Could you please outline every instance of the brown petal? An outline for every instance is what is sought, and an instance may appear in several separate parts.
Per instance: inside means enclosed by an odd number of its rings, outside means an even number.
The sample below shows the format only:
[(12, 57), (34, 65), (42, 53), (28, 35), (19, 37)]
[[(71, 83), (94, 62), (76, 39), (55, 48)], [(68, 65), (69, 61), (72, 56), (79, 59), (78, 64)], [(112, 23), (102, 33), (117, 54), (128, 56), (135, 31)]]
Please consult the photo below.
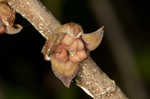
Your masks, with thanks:
[(68, 61), (69, 57), (66, 49), (63, 48), (65, 47), (61, 44), (59, 45), (58, 46), (54, 52), (55, 53), (53, 53), (57, 60), (58, 59), (60, 61), (64, 62)]
[(0, 20), (0, 34), (1, 34), (5, 33), (6, 29), (2, 22)]
[(64, 44), (68, 46), (72, 44), (74, 40), (75, 39), (71, 36), (66, 34), (63, 39), (62, 42)]
[(64, 85), (69, 88), (72, 80), (76, 75), (78, 70), (78, 64), (76, 63), (72, 63), (71, 61), (65, 62), (58, 61), (57, 59), (52, 56), (51, 57), (51, 62), (52, 66), (51, 64), (53, 72), (57, 78), (61, 80)]
[(16, 14), (14, 10), (5, 2), (0, 2), (0, 17), (2, 21), (5, 25), (6, 26), (13, 26), (15, 18), (15, 14)]
[(14, 26), (6, 26), (6, 33), (11, 35), (19, 33), (23, 28), (21, 25), (17, 24)]
[(42, 49), (42, 52), (44, 55), (45, 60), (49, 61), (50, 59), (50, 54), (53, 53), (53, 52), (58, 45), (59, 43), (60, 45), (60, 43), (64, 37), (66, 35), (63, 33), (53, 33), (49, 35), (48, 39), (45, 43), (45, 44)]
[(77, 52), (70, 52), (70, 56), (69, 57), (70, 61), (74, 62), (72, 63), (77, 63), (81, 61), (79, 55), (78, 57)]
[(77, 54), (80, 59), (80, 61), (82, 61), (86, 59), (88, 57), (86, 51), (84, 49), (79, 51), (78, 50)]
[(79, 25), (75, 23), (71, 22), (66, 24), (65, 24), (60, 27), (56, 29), (56, 32), (61, 32), (69, 34), (69, 35), (74, 37), (78, 37), (79, 33), (83, 33), (82, 27)]
[(90, 50), (91, 51), (97, 48), (100, 44), (102, 40), (103, 36), (104, 29), (103, 31), (104, 27), (105, 26), (102, 27), (96, 31), (91, 33), (86, 34), (82, 34), (82, 38), (86, 45), (86, 48)]

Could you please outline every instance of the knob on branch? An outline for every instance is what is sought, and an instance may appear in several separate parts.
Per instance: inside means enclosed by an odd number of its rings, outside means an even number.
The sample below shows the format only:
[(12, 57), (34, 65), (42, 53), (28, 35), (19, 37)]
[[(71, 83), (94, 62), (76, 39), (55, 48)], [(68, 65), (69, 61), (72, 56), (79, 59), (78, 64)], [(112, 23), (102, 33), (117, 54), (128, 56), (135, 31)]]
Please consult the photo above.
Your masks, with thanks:
[(98, 30), (95, 32), (87, 34), (84, 34), (81, 26), (75, 23), (71, 23), (73, 22), (62, 25), (61, 27), (57, 28), (55, 32), (56, 32), (49, 36), (48, 40), (46, 41), (45, 45), (42, 50), (42, 52), (44, 55), (45, 59), (49, 61), (50, 60), (52, 64), (52, 69), (57, 78), (61, 80), (66, 87), (69, 87), (72, 80), (76, 75), (78, 71), (79, 67), (80, 68), (78, 64), (82, 61), (86, 59), (88, 56), (88, 52), (95, 49), (100, 43), (102, 39), (103, 33), (103, 27)]

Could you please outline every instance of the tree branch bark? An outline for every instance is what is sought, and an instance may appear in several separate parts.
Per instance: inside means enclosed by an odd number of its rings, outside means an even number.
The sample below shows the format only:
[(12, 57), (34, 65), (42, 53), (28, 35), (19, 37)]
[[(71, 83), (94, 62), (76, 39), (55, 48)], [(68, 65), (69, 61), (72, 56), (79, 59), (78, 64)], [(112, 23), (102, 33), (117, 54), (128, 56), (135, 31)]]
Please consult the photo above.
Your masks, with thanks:
[(9, 2), (8, 2), (10, 6), (16, 10), (16, 12), (18, 12), (20, 14), (30, 22), (41, 34), (44, 38), (48, 39), (48, 36), (52, 33), (54, 33), (54, 30), (60, 26), (61, 26), (61, 25), (52, 14), (49, 10), (48, 12), (47, 9), (37, 0), (9, 0)]
[[(90, 57), (89, 58), (80, 63), (80, 70), (75, 80), (76, 80), (77, 86), (78, 86), (83, 89), (86, 93), (95, 99), (127, 99), (127, 98), (117, 85), (116, 85), (114, 81), (112, 80), (103, 72), (102, 71)], [(48, 39), (48, 36), (52, 33), (54, 33), (55, 29), (61, 26), (61, 25), (52, 14), (49, 10), (48, 12), (47, 9), (37, 0), (8, 0), (9, 5), (13, 8), (20, 14), (30, 22), (41, 34), (44, 38)]]

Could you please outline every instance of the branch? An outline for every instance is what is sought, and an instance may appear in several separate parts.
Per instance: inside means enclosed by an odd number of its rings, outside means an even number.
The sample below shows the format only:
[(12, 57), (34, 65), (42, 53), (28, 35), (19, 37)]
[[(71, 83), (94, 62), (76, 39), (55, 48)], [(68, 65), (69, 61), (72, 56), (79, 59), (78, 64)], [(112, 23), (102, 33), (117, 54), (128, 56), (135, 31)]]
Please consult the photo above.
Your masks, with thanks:
[[(77, 75), (76, 80), (77, 86), (79, 86), (81, 88), (88, 94), (95, 99), (127, 99), (127, 98), (115, 83), (115, 82), (108, 77), (105, 73), (104, 74), (100, 68), (98, 68), (98, 67), (93, 60), (89, 57), (89, 58), (83, 61), (79, 64), (80, 68), (80, 69)], [(13, 8), (20, 14), (30, 22), (41, 34), (44, 38), (48, 39), (48, 36), (55, 32), (55, 29), (61, 26), (61, 25), (52, 14), (51, 12), (47, 11), (47, 9), (37, 0), (8, 0), (9, 5)]]
[(54, 34), (54, 30), (60, 26), (59, 20), (58, 22), (54, 16), (53, 16), (51, 12), (47, 11), (47, 9), (39, 2), (37, 1), (39, 0), (9, 0), (9, 6), (10, 4), (12, 8), (13, 8), (20, 14), (30, 22), (41, 34), (44, 38), (48, 39), (48, 35), (52, 34), (53, 32)]

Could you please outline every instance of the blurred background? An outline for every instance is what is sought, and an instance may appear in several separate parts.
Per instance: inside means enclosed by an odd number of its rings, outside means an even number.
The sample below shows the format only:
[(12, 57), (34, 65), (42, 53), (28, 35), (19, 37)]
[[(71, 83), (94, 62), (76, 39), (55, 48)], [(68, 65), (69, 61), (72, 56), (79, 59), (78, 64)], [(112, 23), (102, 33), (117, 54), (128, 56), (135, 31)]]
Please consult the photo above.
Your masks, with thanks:
[[(117, 85), (123, 90), (130, 99), (149, 99), (150, 85), (150, 38), (149, 40), (150, 32), (150, 18), (149, 9), (150, 9), (148, 1), (144, 0), (91, 0), (41, 0), (46, 7), (60, 20), (62, 24), (69, 22), (75, 22), (81, 25), (84, 29), (86, 33), (94, 31), (100, 27), (104, 25), (105, 27), (105, 31), (104, 38), (101, 44), (95, 51), (91, 52), (91, 56), (104, 72), (107, 73), (110, 78), (116, 81)], [(81, 89), (75, 86), (74, 81), (70, 89), (64, 87), (60, 81), (55, 77), (51, 70), (50, 62), (45, 62), (41, 53), (42, 46), (44, 45), (45, 40), (33, 27), (28, 21), (18, 14), (17, 15), (16, 23), (21, 24), (24, 28), (19, 34), (10, 36), (6, 34), (0, 35), (0, 95), (0, 99), (61, 99), (92, 99), (84, 93)]]

